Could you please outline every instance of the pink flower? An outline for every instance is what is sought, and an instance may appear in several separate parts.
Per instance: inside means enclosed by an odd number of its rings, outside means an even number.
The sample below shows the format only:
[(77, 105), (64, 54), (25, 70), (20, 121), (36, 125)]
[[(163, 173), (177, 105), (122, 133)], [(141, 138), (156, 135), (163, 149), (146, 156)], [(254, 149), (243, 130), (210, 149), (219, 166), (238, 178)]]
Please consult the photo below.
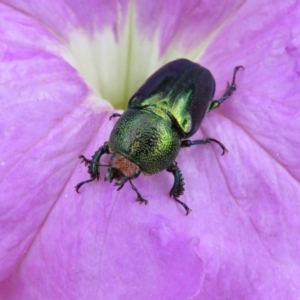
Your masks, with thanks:
[[(300, 165), (299, 161), (300, 57), (300, 7), (298, 1), (179, 1), (117, 0), (62, 1), (7, 0), (0, 3), (0, 148), (0, 299), (300, 299), (300, 209), (299, 194)], [(217, 82), (216, 99), (222, 94), (236, 64), (246, 67), (237, 76), (237, 92), (219, 108), (207, 116), (193, 139), (209, 136), (222, 141), (230, 151), (223, 158), (217, 145), (195, 146), (181, 151), (177, 161), (185, 178), (185, 193), (181, 198), (193, 211), (186, 217), (182, 208), (167, 196), (172, 184), (172, 175), (166, 172), (150, 177), (142, 176), (134, 181), (142, 195), (150, 201), (148, 207), (135, 204), (136, 195), (127, 184), (120, 192), (111, 184), (102, 180), (83, 186), (79, 195), (74, 192), (74, 185), (88, 177), (87, 171), (77, 158), (81, 153), (89, 157), (107, 140), (116, 120), (108, 120), (114, 109), (124, 109), (129, 98), (151, 73), (167, 62), (182, 56), (198, 62), (211, 70)]]

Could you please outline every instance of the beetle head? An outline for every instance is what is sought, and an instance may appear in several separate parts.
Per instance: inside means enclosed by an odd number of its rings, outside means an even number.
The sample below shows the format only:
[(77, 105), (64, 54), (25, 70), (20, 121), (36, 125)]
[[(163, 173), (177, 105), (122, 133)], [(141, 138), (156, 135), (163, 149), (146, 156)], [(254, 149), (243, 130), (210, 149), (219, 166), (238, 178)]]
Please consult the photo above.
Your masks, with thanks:
[(107, 171), (105, 176), (105, 180), (107, 180), (111, 183), (113, 179), (117, 180), (116, 185), (123, 185), (127, 180), (136, 178), (140, 175), (141, 171), (140, 167), (136, 164), (132, 162), (127, 158), (120, 154), (114, 154), (111, 159), (110, 162), (110, 166)]

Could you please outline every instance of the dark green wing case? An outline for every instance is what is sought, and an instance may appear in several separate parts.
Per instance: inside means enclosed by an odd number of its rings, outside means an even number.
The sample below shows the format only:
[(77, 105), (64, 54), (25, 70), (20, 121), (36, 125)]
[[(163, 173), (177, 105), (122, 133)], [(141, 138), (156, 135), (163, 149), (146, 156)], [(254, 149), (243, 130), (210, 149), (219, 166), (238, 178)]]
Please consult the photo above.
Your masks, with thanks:
[(172, 119), (175, 123), (181, 137), (187, 138), (193, 135), (198, 129), (203, 119), (214, 96), (215, 90), (215, 81), (210, 71), (196, 63), (190, 61), (186, 59), (178, 59), (165, 65), (148, 78), (146, 81), (130, 99), (128, 104), (128, 108), (135, 108), (156, 107), (164, 110)]

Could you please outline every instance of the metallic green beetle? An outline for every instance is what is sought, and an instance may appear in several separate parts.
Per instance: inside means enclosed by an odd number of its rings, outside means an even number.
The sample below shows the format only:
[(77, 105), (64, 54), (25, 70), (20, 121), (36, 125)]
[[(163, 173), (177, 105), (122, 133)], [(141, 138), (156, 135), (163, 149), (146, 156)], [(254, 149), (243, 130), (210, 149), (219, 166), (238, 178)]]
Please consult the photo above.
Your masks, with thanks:
[[(147, 80), (130, 99), (126, 110), (122, 115), (115, 113), (111, 117), (120, 117), (110, 135), (109, 141), (104, 143), (95, 153), (90, 161), (82, 155), (78, 156), (88, 167), (88, 172), (92, 178), (79, 183), (75, 186), (76, 192), (84, 184), (100, 178), (100, 166), (109, 166), (104, 179), (109, 181), (116, 180), (115, 185), (119, 186), (119, 191), (128, 180), (132, 188), (137, 194), (137, 202), (148, 204), (131, 181), (136, 178), (142, 173), (146, 175), (151, 175), (166, 170), (174, 175), (174, 184), (170, 191), (170, 195), (183, 206), (187, 215), (191, 209), (178, 198), (184, 191), (184, 180), (181, 172), (175, 160), (181, 148), (213, 142), (217, 143), (223, 150), (222, 156), (226, 151), (225, 146), (214, 138), (205, 138), (193, 141), (185, 139), (192, 136), (198, 129), (206, 113), (216, 108), (236, 90), (235, 77), (240, 66), (235, 67), (232, 82), (228, 84), (225, 92), (219, 100), (213, 100), (215, 89), (215, 81), (210, 71), (203, 67), (186, 59), (178, 59), (165, 65), (152, 75)], [(100, 163), (100, 159), (103, 154), (112, 154), (109, 164)]]

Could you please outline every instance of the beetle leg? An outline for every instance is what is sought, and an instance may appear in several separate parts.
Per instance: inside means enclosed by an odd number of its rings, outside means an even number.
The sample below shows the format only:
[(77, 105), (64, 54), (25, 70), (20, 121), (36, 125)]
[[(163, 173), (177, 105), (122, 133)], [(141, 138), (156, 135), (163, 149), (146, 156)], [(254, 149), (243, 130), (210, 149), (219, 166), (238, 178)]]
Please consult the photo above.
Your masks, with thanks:
[(110, 120), (115, 117), (119, 117), (122, 115), (118, 113), (114, 113), (110, 116), (109, 120)]
[(222, 153), (221, 155), (224, 155), (228, 150), (226, 148), (222, 143), (215, 139), (211, 138), (204, 138), (200, 140), (189, 141), (191, 140), (182, 140), (181, 143), (181, 147), (189, 147), (195, 145), (203, 144), (207, 144), (211, 142), (215, 142), (216, 143), (221, 147), (223, 152)]
[(90, 175), (91, 179), (78, 183), (75, 187), (76, 192), (79, 193), (79, 191), (80, 187), (84, 184), (92, 181), (96, 179), (99, 180), (100, 174), (100, 159), (103, 154), (110, 154), (108, 144), (107, 142), (97, 150), (92, 157), (92, 159), (90, 160), (81, 155), (79, 157), (86, 166), (88, 166), (88, 172)]
[(177, 167), (177, 162), (173, 162), (166, 170), (174, 175), (174, 183), (169, 193), (169, 195), (173, 197), (175, 201), (179, 203), (183, 206), (186, 211), (186, 215), (188, 215), (191, 210), (185, 203), (178, 199), (179, 196), (183, 194), (184, 190), (184, 180), (181, 172), (178, 166)]
[(146, 205), (148, 204), (148, 200), (144, 199), (138, 191), (136, 187), (134, 185), (130, 179), (129, 180), (129, 181), (133, 190), (136, 192), (138, 197), (137, 196), (136, 202), (137, 200), (140, 204), (144, 204)]
[(174, 196), (178, 197), (183, 194), (184, 190), (184, 180), (181, 171), (178, 166), (177, 163), (178, 162), (173, 162), (166, 170), (174, 175), (174, 182), (173, 186), (170, 191), (170, 196)]
[(235, 84), (236, 75), (237, 71), (241, 68), (245, 68), (242, 66), (236, 66), (234, 69), (233, 76), (231, 84), (227, 83), (227, 85), (226, 89), (224, 93), (219, 100), (214, 100), (212, 101), (208, 110), (209, 111), (210, 111), (220, 106), (222, 102), (223, 102), (232, 95), (232, 94), (236, 89), (236, 82)]
[(83, 160), (80, 162), (85, 164), (85, 166), (86, 166), (94, 161), (88, 159), (83, 155), (79, 155), (78, 158)]
[(91, 178), (91, 179), (78, 183), (75, 187), (76, 192), (79, 193), (80, 193), (79, 190), (81, 186), (96, 179), (97, 178)]

